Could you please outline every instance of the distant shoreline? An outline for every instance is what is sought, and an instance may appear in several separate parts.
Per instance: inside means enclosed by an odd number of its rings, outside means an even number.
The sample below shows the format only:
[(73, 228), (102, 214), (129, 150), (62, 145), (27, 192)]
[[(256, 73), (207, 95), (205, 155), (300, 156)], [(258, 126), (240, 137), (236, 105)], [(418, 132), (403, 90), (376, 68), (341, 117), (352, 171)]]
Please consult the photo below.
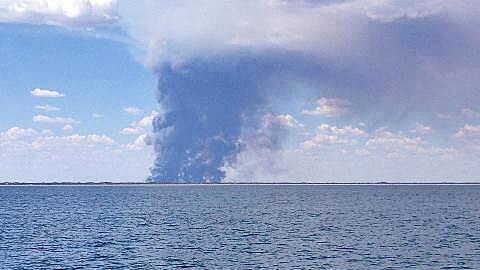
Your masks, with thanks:
[(311, 182), (286, 182), (276, 183), (254, 182), (239, 182), (217, 183), (200, 183), (196, 184), (190, 183), (159, 183), (137, 182), (59, 182), (37, 182), (39, 183), (31, 182), (0, 182), (0, 187), (3, 186), (229, 186), (242, 185), (246, 186), (251, 185), (264, 186), (275, 185), (282, 186), (295, 185), (340, 186), (349, 186), (347, 185), (363, 186), (374, 185), (378, 186), (382, 185), (387, 186), (401, 185), (399, 186), (414, 185), (420, 185), (424, 186), (433, 185), (480, 185), (480, 182), (430, 182), (426, 183), (416, 182), (367, 182), (363, 183), (353, 182), (337, 182), (327, 183), (317, 182), (319, 183)]

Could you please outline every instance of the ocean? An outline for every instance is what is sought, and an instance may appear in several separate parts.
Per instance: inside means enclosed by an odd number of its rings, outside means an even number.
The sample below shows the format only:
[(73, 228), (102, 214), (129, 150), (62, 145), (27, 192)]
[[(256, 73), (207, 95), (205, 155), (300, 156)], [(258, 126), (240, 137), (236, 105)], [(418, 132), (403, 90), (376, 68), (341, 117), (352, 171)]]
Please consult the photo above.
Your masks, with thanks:
[(0, 186), (0, 269), (175, 269), (180, 268), (203, 269), (387, 269), (480, 269), (480, 186), (470, 185), (142, 185), (110, 186)]

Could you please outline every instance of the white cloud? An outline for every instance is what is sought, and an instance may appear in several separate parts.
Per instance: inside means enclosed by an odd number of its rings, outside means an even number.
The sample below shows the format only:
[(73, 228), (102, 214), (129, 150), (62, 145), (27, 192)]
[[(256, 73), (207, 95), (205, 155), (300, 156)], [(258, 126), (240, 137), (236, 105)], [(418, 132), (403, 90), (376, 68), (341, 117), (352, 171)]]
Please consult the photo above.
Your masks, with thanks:
[(145, 149), (146, 146), (151, 145), (151, 141), (152, 139), (150, 135), (146, 133), (137, 137), (133, 143), (123, 145), (123, 146), (125, 149), (135, 151)]
[(32, 96), (40, 97), (57, 98), (66, 96), (64, 94), (57, 91), (44, 89), (36, 88), (30, 92)]
[(148, 140), (145, 135), (131, 144), (136, 148), (131, 151), (122, 145), (117, 143), (110, 137), (104, 134), (89, 134), (85, 135), (77, 134), (66, 136), (54, 136), (51, 132), (39, 131), (29, 128), (13, 127), (0, 133), (0, 177), (5, 180), (11, 180), (36, 182), (47, 181), (116, 181), (135, 181), (142, 182), (149, 174), (149, 168), (154, 160), (153, 147), (146, 147)]
[(123, 111), (129, 114), (134, 115), (138, 115), (142, 113), (144, 111), (136, 107), (127, 107), (123, 109)]
[(288, 114), (282, 114), (284, 115), (280, 115), (276, 116), (276, 119), (281, 125), (292, 128), (301, 128), (306, 127), (301, 123), (300, 123), (292, 116)]
[(116, 142), (108, 136), (103, 134), (101, 135), (95, 134), (83, 135), (75, 134), (67, 136), (54, 136), (54, 133), (50, 130), (43, 130), (39, 132), (31, 128), (26, 129), (18, 127), (13, 127), (3, 132), (0, 133), (0, 146), (15, 146), (11, 149), (19, 149), (20, 146), (25, 149), (36, 150), (43, 148), (49, 148), (68, 145), (69, 144), (77, 144), (81, 143), (86, 144), (100, 144), (111, 145)]
[(57, 107), (49, 105), (39, 105), (35, 106), (35, 109), (47, 111), (57, 111), (61, 110)]
[(323, 147), (327, 145), (338, 144), (345, 144), (354, 145), (358, 143), (358, 142), (354, 140), (350, 140), (339, 137), (340, 136), (321, 134), (316, 134), (313, 138), (302, 143), (302, 148), (306, 150), (314, 150), (314, 149)]
[(61, 129), (64, 131), (72, 131), (73, 129), (72, 125), (68, 124), (66, 125)]
[(400, 132), (396, 133), (389, 131), (385, 128), (381, 128), (376, 130), (375, 135), (366, 142), (365, 146), (370, 149), (382, 150), (394, 153), (398, 151), (405, 151), (405, 150), (414, 152), (419, 151), (423, 151), (422, 147), (426, 144), (420, 137), (416, 137), (412, 138), (405, 135)]
[(151, 127), (154, 119), (156, 117), (160, 114), (159, 113), (155, 111), (153, 111), (149, 114), (151, 115), (146, 116), (140, 120), (138, 121), (132, 122), (130, 125), (133, 127), (140, 127), (144, 128)]
[(301, 149), (306, 150), (313, 150), (317, 149), (334, 151), (339, 153), (348, 154), (355, 154), (359, 156), (372, 156), (390, 158), (394, 158), (407, 157), (412, 158), (412, 154), (421, 154), (426, 156), (443, 158), (452, 156), (458, 153), (458, 149), (446, 147), (435, 146), (419, 137), (411, 137), (406, 135), (401, 132), (395, 132), (389, 131), (385, 128), (380, 128), (376, 130), (374, 134), (370, 135), (366, 132), (360, 129), (347, 126), (340, 128), (324, 124), (318, 127), (316, 134), (312, 139), (308, 140), (301, 144)]
[(310, 115), (315, 115), (329, 117), (336, 117), (341, 116), (347, 114), (349, 110), (348, 107), (351, 104), (347, 100), (336, 98), (327, 98), (323, 97), (318, 99), (316, 103), (317, 103), (317, 107), (312, 110), (303, 110), (301, 114)]
[(480, 138), (480, 125), (476, 125), (466, 124), (466, 125), (458, 130), (454, 135), (454, 137), (459, 138), (469, 138), (476, 137)]
[(42, 123), (57, 124), (78, 124), (79, 122), (71, 118), (57, 117), (53, 117), (42, 115), (37, 115), (33, 117), (33, 121), (36, 122)]
[(425, 17), (442, 12), (448, 8), (448, 0), (405, 0), (401, 1), (389, 0), (358, 0), (353, 2), (357, 7), (361, 8), (369, 18), (385, 22), (389, 22), (401, 19), (407, 19), (405, 18), (413, 19)]
[(361, 129), (350, 126), (350, 125), (342, 127), (333, 126), (326, 124), (319, 125), (316, 130), (316, 133), (313, 138), (307, 140), (301, 144), (301, 147), (306, 150), (314, 150), (318, 148), (322, 148), (326, 146), (333, 145), (349, 145), (351, 146), (359, 144), (359, 139), (369, 136), (367, 132)]
[(92, 119), (93, 118), (99, 119), (97, 118), (103, 118), (103, 115), (98, 113), (93, 113), (92, 115)]
[(454, 135), (455, 142), (458, 143), (457, 147), (461, 148), (463, 152), (469, 153), (473, 153), (480, 157), (480, 125), (467, 124), (458, 130)]
[(33, 129), (29, 128), (26, 129), (18, 127), (12, 127), (4, 132), (0, 133), (0, 140), (4, 141), (8, 141), (21, 139), (30, 138), (35, 136), (39, 133)]
[(434, 129), (432, 127), (428, 126), (418, 123), (417, 122), (415, 129), (412, 131), (419, 134), (424, 135), (432, 134), (434, 131)]
[(116, 143), (115, 142), (114, 140), (106, 135), (102, 134), (104, 135), (91, 134), (93, 135), (89, 135), (85, 138), (89, 141), (97, 143), (112, 144)]
[(53, 136), (54, 134), (54, 132), (52, 130), (48, 129), (43, 129), (45, 130), (42, 130), (41, 134), (44, 135), (49, 136)]
[(128, 127), (123, 129), (122, 129), (120, 133), (126, 135), (137, 135), (145, 132), (145, 130), (143, 128), (139, 127)]
[(326, 124), (321, 124), (317, 129), (317, 131), (326, 132), (330, 132), (330, 133), (338, 135), (351, 136), (365, 137), (369, 135), (368, 134), (367, 132), (361, 129), (349, 125), (342, 127), (331, 126)]
[(153, 119), (159, 115), (159, 113), (153, 110), (150, 114), (137, 121), (135, 121), (130, 123), (130, 127), (123, 128), (120, 132), (121, 134), (128, 135), (136, 135), (144, 133), (150, 128), (152, 127)]
[(31, 148), (35, 150), (44, 150), (62, 147), (80, 146), (85, 147), (90, 147), (96, 145), (112, 145), (116, 142), (111, 138), (105, 135), (92, 134), (86, 135), (73, 134), (68, 136), (41, 136), (34, 139), (31, 143)]
[(470, 119), (480, 119), (480, 112), (474, 110), (469, 108), (466, 108), (461, 111), (463, 112), (461, 112), (464, 117)]
[(44, 24), (68, 27), (94, 27), (98, 25), (115, 22), (118, 18), (117, 11), (117, 0), (23, 0), (0, 0), (0, 22), (19, 23)]

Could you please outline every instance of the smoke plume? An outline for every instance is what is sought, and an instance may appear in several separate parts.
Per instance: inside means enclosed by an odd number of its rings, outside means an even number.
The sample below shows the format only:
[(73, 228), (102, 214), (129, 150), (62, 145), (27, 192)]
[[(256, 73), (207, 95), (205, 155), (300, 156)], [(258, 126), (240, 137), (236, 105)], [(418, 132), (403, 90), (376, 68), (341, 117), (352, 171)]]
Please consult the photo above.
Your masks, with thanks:
[(193, 59), (188, 62), (175, 65), (165, 64), (158, 69), (159, 79), (158, 99), (167, 112), (154, 120), (155, 146), (157, 157), (149, 180), (153, 182), (174, 183), (220, 182), (224, 179), (225, 173), (222, 168), (225, 164), (234, 163), (238, 153), (244, 149), (248, 143), (261, 144), (263, 148), (272, 149), (280, 147), (280, 138), (285, 130), (268, 115), (268, 96), (273, 94), (270, 80), (274, 74), (294, 72), (286, 63), (285, 59), (257, 54), (236, 52), (222, 57), (210, 57)]
[[(149, 180), (153, 182), (178, 183), (221, 182), (225, 177), (225, 168), (239, 160), (257, 160), (245, 153), (261, 153), (268, 158), (269, 153), (280, 148), (287, 132), (276, 119), (276, 103), (297, 98), (307, 102), (296, 108), (285, 106), (279, 109), (277, 114), (303, 112), (310, 125), (320, 124), (310, 119), (326, 116), (338, 118), (336, 125), (367, 122), (372, 129), (386, 126), (403, 128), (422, 119), (432, 118), (435, 112), (457, 111), (476, 106), (480, 98), (474, 75), (478, 70), (478, 28), (471, 27), (477, 23), (479, 6), (469, 1), (430, 0), (397, 2), (356, 0), (347, 1), (261, 0), (236, 1), (206, 0), (180, 2), (145, 0), (140, 4), (136, 1), (125, 1), (120, 7), (122, 25), (135, 45), (134, 54), (142, 58), (146, 66), (154, 69), (159, 79), (158, 100), (165, 112), (154, 119), (153, 145), (157, 154)], [(327, 100), (345, 100), (349, 110), (326, 111), (307, 104), (323, 97)], [(255, 166), (277, 168), (268, 162), (257, 166), (256, 162), (245, 162), (255, 171)]]

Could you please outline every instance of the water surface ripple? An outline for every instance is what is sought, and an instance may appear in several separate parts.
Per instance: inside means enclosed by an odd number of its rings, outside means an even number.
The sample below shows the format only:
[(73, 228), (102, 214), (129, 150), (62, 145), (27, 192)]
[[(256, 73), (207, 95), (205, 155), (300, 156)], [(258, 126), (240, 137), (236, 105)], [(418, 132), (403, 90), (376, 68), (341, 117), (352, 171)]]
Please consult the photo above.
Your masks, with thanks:
[(315, 186), (309, 185), (267, 186), (142, 186), (18, 186), (0, 187), (0, 269), (172, 269), (181, 268), (204, 269), (413, 269), (480, 269), (480, 186)]

